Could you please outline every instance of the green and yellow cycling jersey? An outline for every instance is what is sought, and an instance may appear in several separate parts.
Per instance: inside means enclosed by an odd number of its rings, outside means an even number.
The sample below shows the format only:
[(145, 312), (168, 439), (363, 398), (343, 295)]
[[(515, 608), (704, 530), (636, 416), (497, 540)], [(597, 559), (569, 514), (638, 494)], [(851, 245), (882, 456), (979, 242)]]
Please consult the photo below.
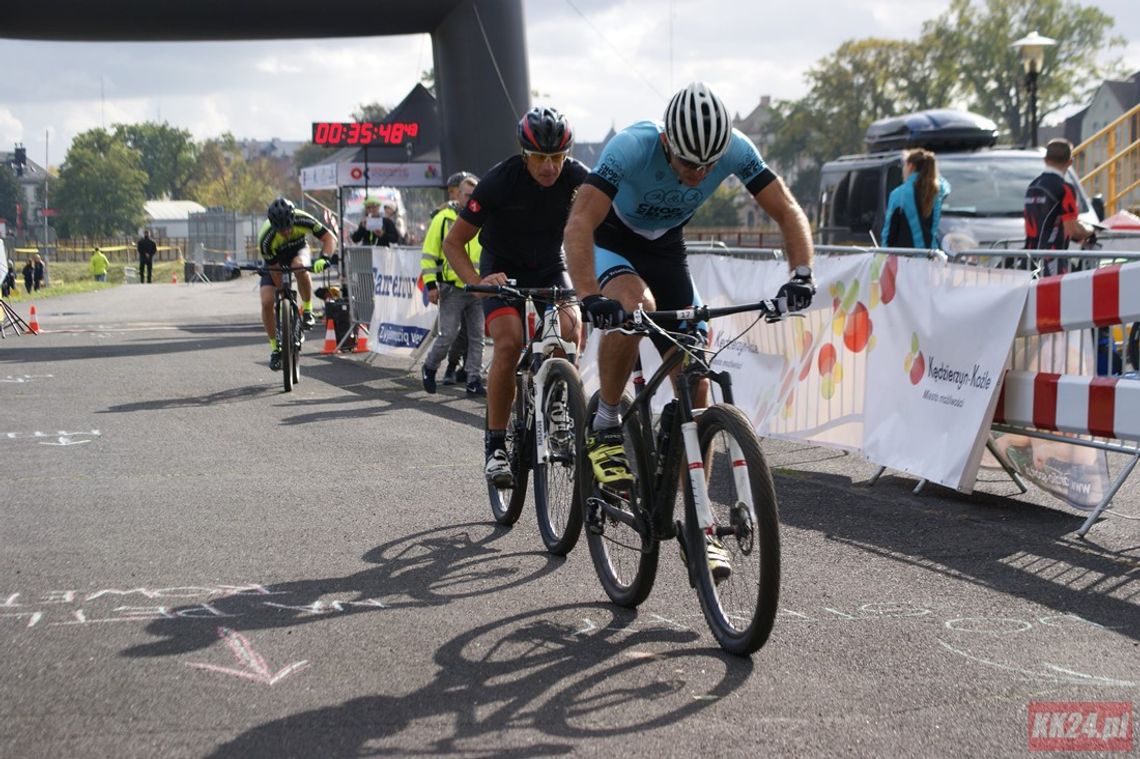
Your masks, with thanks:
[(258, 243), (261, 256), (267, 262), (275, 262), (282, 265), (289, 264), (307, 245), (307, 234), (319, 239), (327, 233), (331, 233), (320, 221), (310, 214), (298, 209), (295, 213), (295, 222), (288, 234), (284, 235), (274, 229), (268, 220), (264, 221), (258, 234)]

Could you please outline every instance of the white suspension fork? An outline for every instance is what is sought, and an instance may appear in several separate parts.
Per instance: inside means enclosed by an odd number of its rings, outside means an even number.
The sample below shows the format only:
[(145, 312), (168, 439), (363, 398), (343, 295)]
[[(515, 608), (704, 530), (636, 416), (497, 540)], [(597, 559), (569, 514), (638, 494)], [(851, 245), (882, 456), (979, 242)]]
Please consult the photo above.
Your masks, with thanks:
[(732, 469), (736, 490), (737, 504), (742, 504), (747, 508), (750, 516), (751, 524), (756, 524), (756, 515), (753, 502), (747, 463), (742, 451), (735, 437), (728, 435)]
[(696, 422), (692, 421), (682, 423), (681, 428), (687, 463), (687, 477), (694, 502), (696, 515), (699, 526), (706, 532), (716, 525), (710, 507), (704, 469), (704, 463), (701, 454)]

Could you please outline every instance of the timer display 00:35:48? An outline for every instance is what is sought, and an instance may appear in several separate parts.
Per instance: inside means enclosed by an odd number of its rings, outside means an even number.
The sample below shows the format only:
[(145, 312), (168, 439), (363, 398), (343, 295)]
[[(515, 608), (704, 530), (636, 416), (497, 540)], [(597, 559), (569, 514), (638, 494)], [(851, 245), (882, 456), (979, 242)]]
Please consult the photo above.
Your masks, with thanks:
[(312, 122), (312, 140), (313, 144), (333, 146), (378, 144), (384, 145), (401, 144), (405, 138), (416, 138), (420, 124), (416, 122), (386, 122), (382, 123), (362, 122)]

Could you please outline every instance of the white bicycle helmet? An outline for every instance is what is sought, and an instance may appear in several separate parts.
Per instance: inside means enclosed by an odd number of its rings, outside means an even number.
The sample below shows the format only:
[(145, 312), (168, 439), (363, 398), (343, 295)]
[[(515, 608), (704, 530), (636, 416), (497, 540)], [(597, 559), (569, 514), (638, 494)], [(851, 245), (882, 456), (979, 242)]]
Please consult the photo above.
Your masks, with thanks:
[(680, 158), (692, 163), (702, 165), (709, 164), (721, 158), (728, 149), (732, 127), (731, 119), (722, 101), (702, 82), (695, 82), (688, 85), (673, 96), (667, 107), (664, 118), (666, 138), (671, 152)]

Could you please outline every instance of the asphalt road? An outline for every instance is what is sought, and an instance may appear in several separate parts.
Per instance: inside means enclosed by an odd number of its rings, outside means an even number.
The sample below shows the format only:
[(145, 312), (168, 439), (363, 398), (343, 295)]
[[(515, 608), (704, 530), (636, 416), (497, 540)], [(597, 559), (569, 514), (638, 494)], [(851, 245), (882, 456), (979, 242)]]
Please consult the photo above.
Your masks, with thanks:
[[(869, 488), (874, 466), (857, 456), (775, 441), (763, 444), (777, 475), (784, 557), (780, 615), (769, 644), (749, 660), (723, 655), (708, 632), (670, 544), (653, 594), (636, 613), (606, 604), (583, 541), (565, 561), (545, 555), (531, 511), (510, 531), (491, 523), (481, 471), (482, 405), (451, 389), (429, 397), (398, 362), (316, 354), (321, 335), (306, 345), (299, 388), (282, 394), (257, 323), (254, 280), (221, 284), (131, 286), (39, 302), (40, 335), (0, 340), (0, 755), (7, 757), (317, 757), (439, 754), (460, 756), (1012, 756), (1028, 751), (1031, 702), (1126, 702), (1132, 718), (1140, 689), (1140, 522), (1114, 516), (1095, 526), (1086, 542), (1073, 538), (1081, 516), (991, 474), (970, 497), (932, 486), (915, 496), (913, 478), (889, 473)], [(1135, 479), (1119, 497), (1118, 513), (1140, 516)]]

